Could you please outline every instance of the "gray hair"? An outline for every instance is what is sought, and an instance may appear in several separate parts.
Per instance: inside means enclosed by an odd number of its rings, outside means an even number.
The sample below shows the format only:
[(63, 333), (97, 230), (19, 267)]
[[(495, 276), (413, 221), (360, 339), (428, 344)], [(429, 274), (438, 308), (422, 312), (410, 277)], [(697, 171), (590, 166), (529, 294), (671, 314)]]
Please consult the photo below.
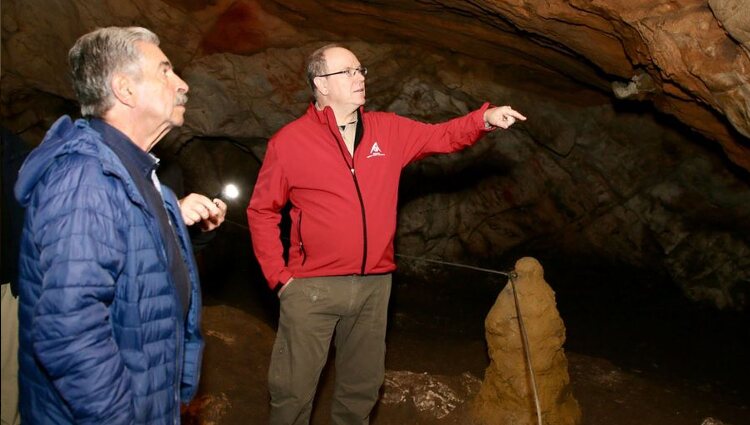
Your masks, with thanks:
[(139, 27), (107, 27), (97, 29), (80, 37), (68, 53), (68, 58), (73, 86), (77, 98), (80, 104), (82, 116), (100, 117), (114, 105), (114, 99), (110, 84), (113, 74), (117, 72), (124, 72), (138, 79), (142, 76), (140, 65), (141, 53), (136, 46), (136, 42), (141, 41), (159, 45), (159, 39), (154, 33), (147, 29)]
[(335, 44), (329, 44), (319, 48), (310, 55), (307, 60), (306, 71), (306, 76), (314, 97), (317, 97), (314, 80), (316, 76), (321, 75), (327, 72), (327, 64), (325, 58), (325, 52), (332, 48), (342, 47), (341, 45), (333, 43)]

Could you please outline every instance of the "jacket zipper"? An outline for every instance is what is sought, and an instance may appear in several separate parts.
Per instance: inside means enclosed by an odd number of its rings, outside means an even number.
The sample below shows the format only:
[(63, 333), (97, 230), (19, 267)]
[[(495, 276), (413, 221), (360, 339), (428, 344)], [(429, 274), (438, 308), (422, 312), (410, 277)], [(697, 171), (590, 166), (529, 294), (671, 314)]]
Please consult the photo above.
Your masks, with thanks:
[[(355, 143), (355, 148), (353, 149), (351, 167), (347, 160), (346, 155), (342, 147), (343, 143), (342, 137), (339, 133), (338, 138), (333, 130), (329, 127), (339, 147), (339, 149), (345, 164), (351, 173), (358, 197), (360, 205), (363, 225), (363, 255), (360, 274), (364, 275), (366, 270), (367, 248), (367, 229), (365, 208), (361, 191), (356, 174), (355, 173), (354, 158), (356, 151), (356, 140)], [(362, 118), (360, 115), (358, 126)]]
[(353, 179), (356, 189), (361, 208), (362, 219), (363, 227), (363, 256), (361, 268), (361, 275), (365, 274), (366, 261), (367, 257), (367, 230), (365, 210), (364, 204), (361, 192), (355, 172), (354, 164), (351, 169)]
[(300, 254), (302, 257), (302, 262), (301, 264), (303, 267), (306, 261), (306, 253), (303, 242), (302, 235), (302, 212), (300, 211), (299, 221), (298, 226), (298, 230), (299, 248)]
[[(175, 322), (176, 340), (177, 353), (175, 359), (175, 371), (174, 394), (175, 409), (173, 409), (173, 424), (178, 425), (181, 419), (180, 414), (180, 391), (182, 380), (182, 367), (184, 339), (184, 328), (188, 320), (190, 305), (194, 300), (190, 296), (187, 308), (189, 310), (183, 314), (177, 291), (173, 281), (172, 287), (175, 300), (176, 308), (175, 307), (177, 317), (173, 318)], [(180, 238), (178, 232), (174, 230), (175, 236), (177, 240), (179, 255), (184, 255)], [(164, 204), (168, 219), (172, 222), (171, 211), (168, 203), (165, 200)], [(190, 280), (190, 286), (189, 291), (192, 291), (193, 282), (190, 276), (190, 271), (188, 266), (188, 276)], [(166, 250), (162, 249), (166, 264), (169, 269)]]

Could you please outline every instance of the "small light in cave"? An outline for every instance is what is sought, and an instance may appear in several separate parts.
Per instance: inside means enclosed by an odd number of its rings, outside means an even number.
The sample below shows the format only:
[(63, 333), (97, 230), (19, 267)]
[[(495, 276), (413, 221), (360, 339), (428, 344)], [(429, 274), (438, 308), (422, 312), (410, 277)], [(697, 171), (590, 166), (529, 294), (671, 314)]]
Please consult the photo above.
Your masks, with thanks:
[(239, 191), (238, 187), (234, 184), (230, 183), (225, 185), (221, 193), (221, 197), (227, 200), (235, 200), (239, 195)]

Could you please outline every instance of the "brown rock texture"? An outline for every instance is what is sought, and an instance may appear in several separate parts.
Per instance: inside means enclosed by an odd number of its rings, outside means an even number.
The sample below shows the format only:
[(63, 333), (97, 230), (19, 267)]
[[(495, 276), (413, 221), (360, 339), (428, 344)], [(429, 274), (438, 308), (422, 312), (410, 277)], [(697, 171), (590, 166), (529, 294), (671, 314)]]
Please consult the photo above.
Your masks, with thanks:
[[(612, 80), (621, 79), (629, 80), (642, 72), (647, 72), (655, 82), (655, 92), (650, 97), (658, 108), (689, 124), (700, 133), (720, 142), (728, 156), (746, 169), (750, 167), (750, 152), (747, 142), (750, 132), (749, 106), (750, 90), (750, 57), (747, 51), (747, 33), (742, 24), (747, 21), (747, 1), (666, 0), (574, 0), (570, 1), (512, 0), (487, 2), (521, 29), (554, 40), (591, 61)], [(722, 17), (727, 24), (723, 27), (715, 15)], [(730, 125), (716, 114), (724, 114)], [(737, 34), (734, 39), (728, 34)]]
[[(571, 390), (567, 359), (563, 349), (565, 338), (565, 327), (556, 309), (554, 292), (544, 280), (543, 269), (536, 259), (525, 257), (515, 263), (516, 278), (515, 283), (522, 316), (528, 338), (530, 357), (535, 376), (543, 423), (549, 425), (572, 425), (581, 423), (581, 412)], [(481, 424), (497, 424), (532, 425), (538, 423), (532, 386), (511, 287), (509, 282), (500, 294), (485, 320), (486, 336), (490, 360), (482, 385), (473, 404), (473, 413), (476, 421)]]
[(501, 68), (500, 73), (515, 69), (517, 83), (519, 74), (530, 74), (559, 87), (564, 79), (611, 92), (613, 85), (628, 84), (647, 74), (650, 82), (646, 90), (628, 97), (652, 102), (659, 109), (678, 118), (703, 135), (720, 143), (730, 160), (750, 170), (750, 76), (750, 12), (746, 0), (491, 0), (467, 2), (454, 0), (411, 2), (392, 0), (372, 2), (288, 0), (284, 1), (226, 0), (111, 1), (96, 3), (73, 0), (29, 0), (3, 2), (3, 73), (21, 77), (26, 85), (69, 98), (73, 95), (66, 81), (64, 53), (80, 34), (97, 26), (134, 24), (149, 27), (162, 37), (166, 51), (178, 68), (208, 55), (228, 53), (250, 55), (277, 47), (291, 47), (318, 40), (364, 40), (374, 43), (408, 42), (445, 52), (461, 52)]
[[(2, 2), (2, 56), (0, 86), (0, 117), (4, 126), (35, 145), (58, 116), (78, 113), (66, 71), (66, 52), (78, 36), (100, 25), (142, 25), (159, 34), (163, 49), (190, 86), (185, 125), (158, 143), (159, 157), (180, 162), (189, 188), (214, 194), (226, 179), (237, 179), (248, 198), (268, 137), (304, 111), (311, 97), (303, 77), (305, 56), (324, 43), (339, 42), (351, 48), (370, 71), (367, 77), (368, 109), (394, 112), (430, 123), (446, 120), (480, 106), (485, 101), (512, 105), (530, 119), (508, 131), (491, 133), (471, 149), (456, 155), (429, 158), (408, 167), (401, 185), (397, 251), (459, 261), (488, 262), (516, 258), (517, 252), (558, 255), (588, 263), (591, 256), (603, 263), (653, 270), (672, 279), (688, 297), (723, 309), (744, 310), (750, 301), (750, 124), (748, 0), (483, 0), (468, 2), (453, 0), (355, 2), (351, 1), (145, 0), (92, 2), (79, 0), (8, 0)], [(232, 208), (233, 220), (245, 222), (241, 208)]]

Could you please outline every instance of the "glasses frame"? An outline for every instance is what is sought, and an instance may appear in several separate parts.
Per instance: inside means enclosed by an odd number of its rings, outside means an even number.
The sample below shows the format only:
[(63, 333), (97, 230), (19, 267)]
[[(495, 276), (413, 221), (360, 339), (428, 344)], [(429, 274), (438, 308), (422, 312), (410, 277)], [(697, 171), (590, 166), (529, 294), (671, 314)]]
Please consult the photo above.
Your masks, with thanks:
[(320, 75), (316, 75), (316, 77), (327, 77), (342, 74), (346, 74), (350, 78), (354, 77), (359, 72), (363, 77), (367, 75), (367, 68), (362, 66), (355, 68), (348, 68), (344, 70), (336, 72)]

